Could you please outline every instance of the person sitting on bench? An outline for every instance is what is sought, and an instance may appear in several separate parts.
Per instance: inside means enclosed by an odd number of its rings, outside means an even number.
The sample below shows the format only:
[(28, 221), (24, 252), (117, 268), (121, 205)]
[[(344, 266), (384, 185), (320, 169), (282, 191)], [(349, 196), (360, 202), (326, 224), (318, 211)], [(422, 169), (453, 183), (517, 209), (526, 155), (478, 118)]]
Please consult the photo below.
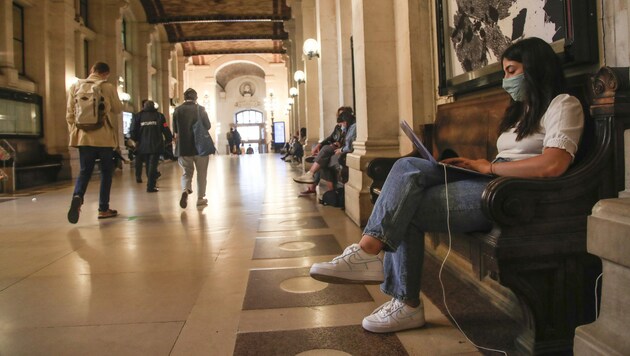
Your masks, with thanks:
[[(462, 173), (446, 172), (446, 168), (420, 158), (408, 157), (397, 160), (387, 178), (358, 244), (353, 244), (331, 262), (315, 263), (309, 272), (314, 279), (331, 283), (381, 284), (381, 291), (393, 298), (362, 320), (362, 328), (375, 333), (392, 332), (420, 327), (425, 324), (423, 304), (420, 297), (424, 250), (424, 232), (461, 232), (488, 231), (492, 226), (481, 210), (481, 195), (492, 178)], [(563, 71), (557, 56), (549, 44), (539, 38), (528, 38), (515, 43), (506, 49), (501, 58), (504, 73), (503, 88), (513, 97), (499, 128), (500, 135), (497, 141), (498, 154), (493, 162), (483, 159), (449, 158), (445, 162), (497, 176), (529, 177), (556, 177), (562, 175), (570, 166), (575, 156), (584, 125), (584, 113), (578, 99), (566, 93)], [(384, 250), (384, 260), (378, 256)]]
[[(341, 149), (344, 145), (345, 135), (347, 128), (355, 122), (353, 112), (350, 107), (339, 107), (337, 114), (337, 125), (331, 136), (315, 147), (312, 152), (315, 156), (313, 164), (307, 172), (301, 176), (292, 179), (298, 183), (309, 184), (308, 190), (300, 195), (315, 193), (315, 187), (319, 180), (316, 174), (321, 167), (327, 167), (335, 153)], [(307, 156), (306, 162), (309, 161)]]

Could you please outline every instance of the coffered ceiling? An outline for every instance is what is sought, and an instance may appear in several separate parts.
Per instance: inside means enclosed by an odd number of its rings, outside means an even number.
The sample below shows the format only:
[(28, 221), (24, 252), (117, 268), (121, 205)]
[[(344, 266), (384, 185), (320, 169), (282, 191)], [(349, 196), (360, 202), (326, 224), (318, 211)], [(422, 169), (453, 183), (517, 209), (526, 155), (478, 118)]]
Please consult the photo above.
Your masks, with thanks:
[(185, 56), (192, 56), (195, 62), (203, 61), (203, 55), (240, 53), (247, 54), (281, 54), (285, 53), (282, 42), (288, 38), (288, 34), (284, 30), (283, 22), (291, 18), (290, 8), (286, 6), (285, 0), (140, 0), (147, 16), (147, 21), (152, 24), (163, 25), (167, 33), (169, 42), (181, 44)]

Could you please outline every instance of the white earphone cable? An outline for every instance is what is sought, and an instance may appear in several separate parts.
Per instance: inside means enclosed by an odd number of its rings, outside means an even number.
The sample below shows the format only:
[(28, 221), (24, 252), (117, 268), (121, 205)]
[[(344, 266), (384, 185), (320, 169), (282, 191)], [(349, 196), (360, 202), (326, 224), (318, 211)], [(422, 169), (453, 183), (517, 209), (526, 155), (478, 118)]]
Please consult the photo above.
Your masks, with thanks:
[(443, 282), (442, 277), (442, 273), (446, 262), (450, 254), (451, 250), (451, 241), (452, 239), (450, 223), (450, 212), (448, 192), (448, 186), (447, 173), (446, 166), (443, 166), (444, 172), (445, 193), (446, 203), (447, 220), (448, 242), (448, 250), (446, 255), (444, 259), (441, 264), (438, 276), (439, 280), (442, 290), (443, 302), (449, 316), (459, 330), (464, 336), (468, 342), (479, 349), (481, 349), (493, 352), (501, 353), (507, 356), (507, 352), (501, 350), (484, 347), (478, 345), (473, 342), (466, 334), (462, 329), (457, 321), (451, 313), (446, 300), (445, 288)]

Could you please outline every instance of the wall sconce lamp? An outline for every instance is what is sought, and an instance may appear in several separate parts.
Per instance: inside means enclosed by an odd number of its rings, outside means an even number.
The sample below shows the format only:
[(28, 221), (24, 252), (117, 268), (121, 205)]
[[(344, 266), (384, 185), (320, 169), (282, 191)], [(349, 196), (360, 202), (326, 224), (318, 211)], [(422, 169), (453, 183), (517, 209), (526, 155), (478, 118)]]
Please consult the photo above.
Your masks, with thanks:
[(307, 56), (309, 60), (313, 58), (314, 57), (320, 57), (320, 48), (319, 44), (316, 39), (309, 38), (304, 42), (303, 47), (303, 54)]
[(299, 92), (297, 88), (295, 87), (291, 87), (289, 90), (289, 94), (291, 98), (294, 98), (298, 96)]
[[(131, 99), (131, 95), (125, 92), (120, 92), (119, 95), (121, 101), (124, 102), (129, 102)], [(156, 104), (157, 106), (157, 103)]]
[(300, 70), (297, 70), (294, 75), (294, 80), (299, 84), (297, 85), (304, 83), (306, 78), (306, 76), (304, 72)]
[(289, 108), (289, 109), (293, 106), (294, 102), (294, 101), (292, 97), (288, 97), (290, 98), (287, 98), (287, 104)]

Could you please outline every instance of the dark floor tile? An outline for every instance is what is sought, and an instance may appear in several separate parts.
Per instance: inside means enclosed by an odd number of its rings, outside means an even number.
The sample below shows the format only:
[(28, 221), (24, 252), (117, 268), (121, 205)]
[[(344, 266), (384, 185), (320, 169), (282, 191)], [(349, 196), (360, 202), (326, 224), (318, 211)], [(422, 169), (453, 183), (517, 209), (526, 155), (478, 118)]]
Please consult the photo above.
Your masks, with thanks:
[(361, 285), (352, 285), (330, 284), (325, 288), (318, 291), (307, 293), (294, 293), (286, 291), (281, 288), (281, 283), (292, 278), (309, 277), (309, 268), (292, 268), (288, 269), (276, 269), (254, 270), (250, 271), (248, 283), (243, 305), (243, 310), (266, 309), (298, 307), (366, 302), (374, 301), (365, 287)]
[(393, 356), (408, 355), (404, 348), (395, 334), (378, 334), (367, 332), (358, 325), (309, 329), (254, 333), (238, 333), (236, 341), (234, 355), (283, 355), (291, 356), (311, 350), (335, 350), (345, 352), (352, 355), (366, 355)]
[(338, 255), (343, 251), (333, 235), (318, 235), (316, 236), (296, 236), (277, 238), (257, 238), (252, 259), (290, 258), (313, 256), (332, 255)]

